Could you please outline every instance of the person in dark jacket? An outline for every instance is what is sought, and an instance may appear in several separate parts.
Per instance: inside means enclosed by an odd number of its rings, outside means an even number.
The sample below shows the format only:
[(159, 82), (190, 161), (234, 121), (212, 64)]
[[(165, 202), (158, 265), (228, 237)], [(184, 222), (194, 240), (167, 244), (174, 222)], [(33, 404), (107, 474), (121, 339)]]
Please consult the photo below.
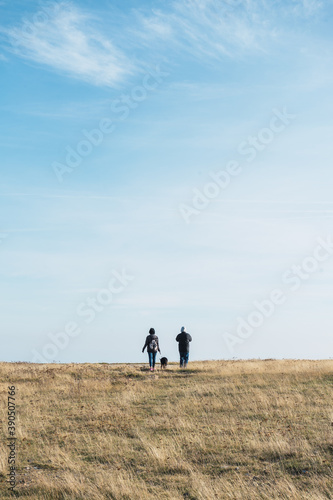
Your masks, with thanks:
[(159, 345), (159, 341), (158, 337), (155, 333), (155, 332), (154, 328), (150, 328), (149, 333), (150, 334), (146, 337), (146, 341), (142, 350), (143, 353), (145, 349), (147, 346), (147, 350), (149, 359), (150, 371), (154, 371), (155, 370), (155, 366), (156, 356), (157, 352), (161, 353)]
[(180, 364), (180, 368), (186, 368), (188, 363), (190, 346), (189, 344), (192, 340), (192, 338), (190, 334), (186, 332), (186, 328), (182, 326), (181, 331), (182, 332), (177, 335), (176, 340), (179, 344)]

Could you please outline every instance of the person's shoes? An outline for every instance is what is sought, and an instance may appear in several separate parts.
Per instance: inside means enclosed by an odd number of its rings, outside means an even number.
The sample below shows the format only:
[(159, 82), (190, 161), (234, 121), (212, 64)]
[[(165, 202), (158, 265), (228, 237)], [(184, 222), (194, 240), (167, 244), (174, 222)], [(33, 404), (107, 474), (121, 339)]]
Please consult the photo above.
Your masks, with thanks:
[(154, 368), (150, 367), (150, 371), (153, 371), (153, 369)]

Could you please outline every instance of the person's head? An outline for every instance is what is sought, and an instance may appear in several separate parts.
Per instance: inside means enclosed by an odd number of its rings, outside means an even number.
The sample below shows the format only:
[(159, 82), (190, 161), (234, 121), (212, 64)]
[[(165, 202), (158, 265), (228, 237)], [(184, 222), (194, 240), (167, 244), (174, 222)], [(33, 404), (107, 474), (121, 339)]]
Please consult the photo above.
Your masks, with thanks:
[(187, 332), (186, 331), (186, 327), (182, 326), (181, 329), (181, 333)]
[(155, 329), (154, 328), (150, 328), (149, 333), (150, 335), (154, 335), (155, 333)]

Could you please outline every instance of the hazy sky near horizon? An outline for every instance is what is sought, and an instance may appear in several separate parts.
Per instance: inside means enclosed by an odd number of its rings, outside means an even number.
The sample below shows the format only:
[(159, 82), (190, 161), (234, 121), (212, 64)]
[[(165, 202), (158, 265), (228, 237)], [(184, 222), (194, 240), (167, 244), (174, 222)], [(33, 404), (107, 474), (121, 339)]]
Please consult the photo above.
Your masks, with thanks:
[(1, 189), (0, 264), (3, 344), (1, 361), (34, 361), (37, 354), (47, 361), (76, 362), (147, 362), (141, 350), (149, 328), (154, 326), (160, 338), (162, 353), (172, 360), (177, 360), (176, 336), (183, 324), (193, 336), (191, 359), (250, 358), (327, 358), (332, 356), (333, 197), (332, 142), (333, 86), (332, 1), (302, 0), (275, 1), (253, 0), (99, 1), (38, 2), (37, 1), (0, 1), (1, 143), (2, 182)]

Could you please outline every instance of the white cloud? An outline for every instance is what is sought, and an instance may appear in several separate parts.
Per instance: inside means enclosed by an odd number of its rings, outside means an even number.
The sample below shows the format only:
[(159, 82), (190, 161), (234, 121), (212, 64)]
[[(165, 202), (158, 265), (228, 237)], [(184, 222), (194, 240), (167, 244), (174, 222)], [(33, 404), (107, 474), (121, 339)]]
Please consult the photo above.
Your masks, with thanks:
[(155, 10), (152, 16), (141, 17), (143, 28), (142, 37), (145, 43), (148, 39), (160, 41), (168, 37), (170, 46), (189, 52), (197, 58), (216, 59), (227, 56), (233, 56), (239, 52), (255, 50), (263, 51), (262, 38), (275, 36), (274, 30), (270, 29), (265, 18), (266, 10), (262, 5), (260, 9), (257, 4), (250, 1), (245, 2), (223, 2), (215, 0), (184, 0), (173, 2), (170, 10)]
[[(138, 69), (137, 65), (145, 66), (154, 57), (163, 58), (167, 52), (167, 57), (171, 59), (174, 52), (188, 54), (204, 63), (208, 63), (228, 57), (241, 57), (253, 53), (269, 53), (272, 43), (279, 39), (285, 41), (287, 25), (290, 19), (298, 17), (311, 17), (323, 7), (322, 2), (317, 0), (294, 0), (288, 4), (261, 0), (175, 0), (159, 9), (146, 10), (141, 8), (133, 9), (124, 17), (117, 11), (110, 9), (109, 16), (102, 20), (68, 2), (52, 3), (46, 14), (42, 9), (18, 27), (0, 30), (7, 35), (12, 46), (10, 50), (22, 58), (47, 66), (59, 72), (99, 86), (114, 86), (131, 73)], [(107, 37), (94, 27), (97, 21), (112, 30), (112, 37)], [(141, 49), (141, 61), (132, 62), (137, 56)], [(114, 45), (110, 38), (117, 39), (118, 47)], [(131, 53), (131, 62), (125, 52)]]
[(123, 79), (125, 75), (131, 72), (132, 67), (125, 55), (100, 33), (92, 28), (92, 17), (67, 2), (56, 5), (53, 13), (47, 16), (40, 16), (40, 20), (34, 22), (26, 21), (20, 26), (5, 31), (12, 45), (11, 50), (20, 57), (47, 66), (52, 69), (98, 86), (113, 86)]
[(188, 53), (206, 63), (226, 57), (237, 57), (254, 53), (268, 53), (272, 44), (278, 40), (285, 41), (287, 34), (294, 32), (288, 28), (290, 20), (312, 16), (320, 12), (324, 4), (318, 0), (295, 0), (287, 3), (262, 0), (176, 0), (163, 8), (147, 13), (138, 12), (141, 28), (133, 30), (138, 41), (147, 47), (160, 48), (162, 43), (168, 42), (168, 50), (176, 50)]
[(158, 16), (152, 17), (142, 18), (142, 21), (144, 29), (143, 34), (148, 33), (154, 33), (156, 37), (167, 38), (174, 35), (172, 27), (167, 23), (161, 21)]

